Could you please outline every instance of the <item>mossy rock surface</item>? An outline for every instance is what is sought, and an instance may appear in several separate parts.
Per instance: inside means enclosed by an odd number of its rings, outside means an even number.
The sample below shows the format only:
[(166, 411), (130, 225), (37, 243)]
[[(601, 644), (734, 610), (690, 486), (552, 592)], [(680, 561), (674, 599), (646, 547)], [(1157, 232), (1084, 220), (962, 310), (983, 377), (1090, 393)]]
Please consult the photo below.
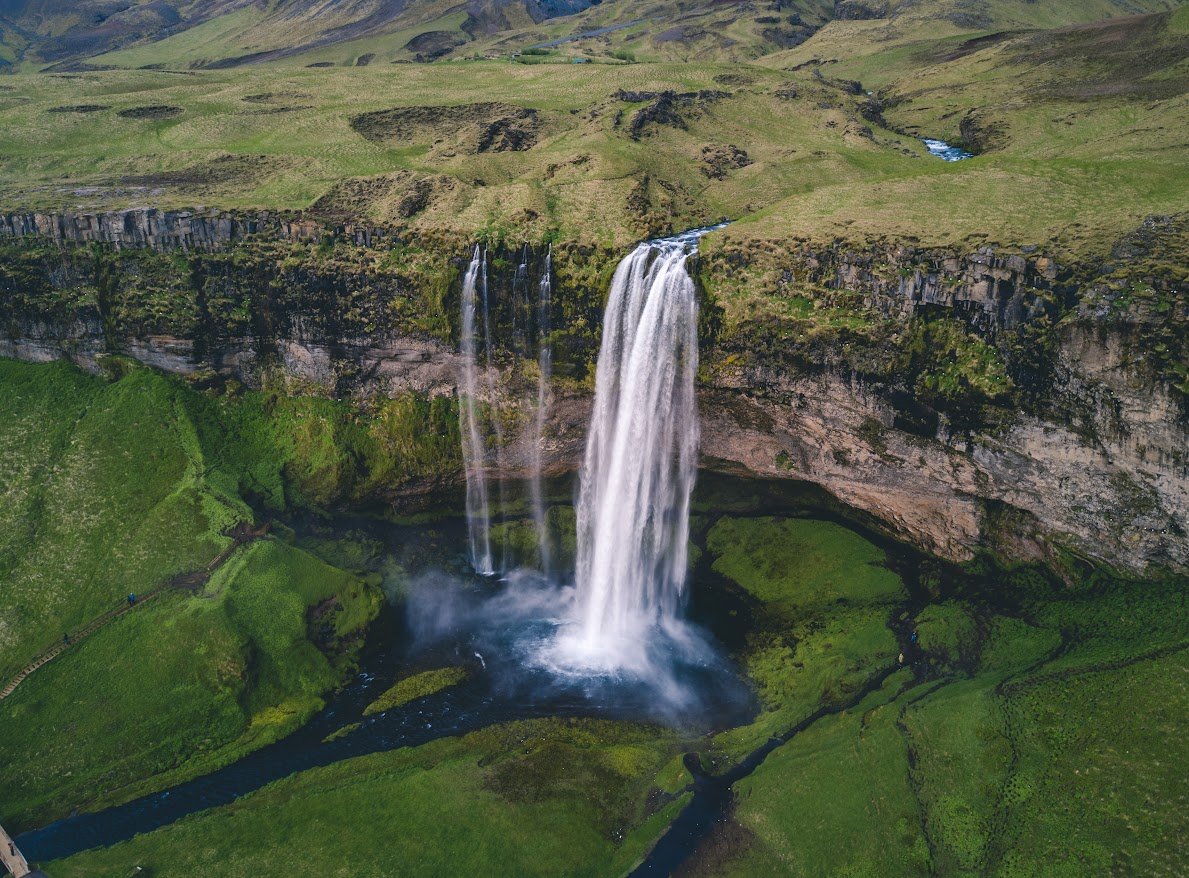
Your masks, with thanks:
[(851, 603), (883, 603), (902, 599), (906, 594), (898, 576), (884, 565), (886, 560), (884, 552), (851, 530), (831, 522), (773, 517), (742, 519), (724, 517), (709, 532), (706, 543), (709, 551), (715, 554), (714, 570), (735, 582), (760, 601), (806, 611), (840, 601)]
[(468, 675), (467, 669), (459, 667), (447, 667), (420, 672), (400, 680), (371, 702), (364, 710), (364, 716), (369, 716), (402, 706), (417, 699), (425, 697), (455, 686), (464, 681)]

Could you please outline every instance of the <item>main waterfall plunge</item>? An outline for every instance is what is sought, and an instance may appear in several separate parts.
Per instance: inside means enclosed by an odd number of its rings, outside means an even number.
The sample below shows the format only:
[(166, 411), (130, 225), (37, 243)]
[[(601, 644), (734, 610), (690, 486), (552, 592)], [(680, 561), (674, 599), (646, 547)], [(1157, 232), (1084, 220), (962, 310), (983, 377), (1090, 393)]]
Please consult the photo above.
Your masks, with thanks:
[[(540, 550), (535, 580), (539, 588), (526, 598), (524, 591), (525, 570), (507, 571), (506, 550), (499, 566), (493, 549), (488, 467), (501, 456), (503, 439), (495, 406), (486, 255), (476, 248), (462, 286), (461, 432), (467, 481), (467, 514), (472, 566), (481, 576), (503, 573), (533, 614), (551, 616), (555, 627), (528, 659), (565, 674), (652, 675), (658, 651), (687, 660), (704, 651), (702, 637), (680, 621), (686, 575), (690, 499), (696, 473), (698, 434), (694, 381), (698, 363), (696, 290), (685, 265), (704, 229), (679, 236), (641, 244), (617, 266), (609, 293), (597, 366), (595, 398), (580, 477), (577, 507), (577, 552), (573, 584), (555, 581), (541, 480), (542, 446), (550, 392), (552, 350), (549, 344), (551, 300), (550, 256), (546, 256), (537, 288), (536, 331), (539, 374), (527, 484)], [(515, 315), (526, 314), (529, 254), (526, 249), (514, 281), (511, 302)], [(528, 355), (526, 322), (517, 318), (513, 341), (517, 354)], [(487, 412), (477, 402), (485, 394)]]
[(651, 627), (669, 627), (676, 620), (686, 577), (689, 505), (696, 472), (698, 429), (694, 389), (697, 366), (697, 306), (694, 285), (685, 267), (687, 246), (679, 241), (640, 245), (616, 269), (606, 310), (596, 376), (596, 393), (582, 469), (577, 513), (576, 626), (563, 635), (560, 648), (583, 666), (610, 667), (637, 664)]

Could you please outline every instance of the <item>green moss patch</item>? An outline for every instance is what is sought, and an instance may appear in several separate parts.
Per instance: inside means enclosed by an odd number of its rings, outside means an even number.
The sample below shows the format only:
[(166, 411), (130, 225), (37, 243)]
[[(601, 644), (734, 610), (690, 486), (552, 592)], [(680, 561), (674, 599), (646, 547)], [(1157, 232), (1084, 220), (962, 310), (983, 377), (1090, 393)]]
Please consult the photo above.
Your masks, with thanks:
[(919, 830), (920, 814), (909, 783), (907, 746), (896, 728), (898, 709), (889, 703), (903, 680), (890, 681), (851, 712), (824, 719), (772, 754), (751, 776), (736, 786), (739, 802), (734, 817), (752, 833), (755, 840), (742, 859), (726, 872), (732, 875), (778, 874), (793, 876), (891, 875), (916, 876), (929, 872), (929, 846)]
[(365, 707), (364, 715), (368, 716), (386, 711), (455, 686), (467, 678), (468, 672), (464, 667), (448, 667), (420, 672), (400, 680)]
[(845, 527), (828, 522), (800, 519), (763, 518), (753, 519), (722, 518), (707, 535), (707, 549), (716, 555), (713, 570), (731, 579), (759, 600), (797, 609), (819, 608), (840, 601), (854, 603), (889, 602), (905, 597), (903, 585), (896, 574), (882, 565), (885, 560), (884, 552)]

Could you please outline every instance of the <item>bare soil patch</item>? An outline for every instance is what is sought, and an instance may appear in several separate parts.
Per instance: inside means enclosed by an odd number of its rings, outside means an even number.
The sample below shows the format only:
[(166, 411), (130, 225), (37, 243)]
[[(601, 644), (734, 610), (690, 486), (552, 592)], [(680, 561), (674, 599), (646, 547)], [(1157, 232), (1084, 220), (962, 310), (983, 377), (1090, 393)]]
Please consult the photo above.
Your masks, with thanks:
[(208, 161), (173, 170), (125, 178), (121, 182), (125, 184), (153, 188), (166, 188), (188, 192), (201, 192), (219, 188), (238, 187), (254, 185), (271, 174), (284, 169), (284, 162), (275, 157), (260, 155), (227, 155)]
[(336, 184), (315, 202), (310, 209), (311, 214), (332, 223), (347, 222), (372, 214), (403, 219), (409, 219), (424, 211), (443, 195), (453, 190), (457, 184), (449, 177), (418, 175), (408, 171), (374, 177), (343, 180)]

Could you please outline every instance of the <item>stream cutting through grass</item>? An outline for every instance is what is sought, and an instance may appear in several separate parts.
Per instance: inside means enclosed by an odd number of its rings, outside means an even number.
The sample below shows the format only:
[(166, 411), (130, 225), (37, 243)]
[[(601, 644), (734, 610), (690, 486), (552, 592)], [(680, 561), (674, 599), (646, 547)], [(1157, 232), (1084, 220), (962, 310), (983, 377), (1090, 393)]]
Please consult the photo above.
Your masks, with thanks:
[[(371, 569), (381, 571), (391, 601), (373, 627), (356, 675), (304, 728), (221, 769), (157, 793), (93, 813), (77, 814), (21, 836), (17, 842), (31, 859), (45, 862), (116, 843), (173, 823), (186, 816), (229, 803), (272, 782), (306, 770), (373, 753), (411, 747), (513, 721), (549, 717), (601, 718), (667, 726), (696, 749), (720, 732), (752, 723), (759, 709), (758, 698), (735, 664), (764, 609), (715, 570), (711, 553), (700, 548), (691, 567), (688, 619), (705, 632), (709, 651), (690, 661), (674, 655), (669, 680), (681, 696), (614, 676), (577, 678), (558, 675), (525, 659), (533, 644), (552, 637), (550, 606), (566, 599), (567, 586), (545, 583), (530, 573), (497, 580), (468, 575), (465, 522), (455, 516), (413, 524), (345, 515), (331, 522), (296, 522), (294, 537), (300, 544), (327, 552), (363, 552)], [(707, 476), (695, 502), (696, 536), (704, 543), (713, 522), (786, 516), (833, 523), (880, 547), (888, 567), (907, 585), (907, 599), (890, 606), (889, 627), (926, 601), (917, 581), (919, 555), (865, 528), (827, 498), (807, 489)], [(777, 729), (716, 774), (702, 767), (695, 755), (685, 757), (693, 795), (634, 874), (667, 874), (687, 859), (731, 811), (732, 785), (751, 774), (772, 751), (821, 718), (856, 704), (898, 668), (894, 663), (876, 671), (840, 704), (825, 704), (789, 727)], [(459, 684), (370, 715), (364, 711), (395, 682), (423, 669), (464, 667), (467, 677)], [(511, 529), (532, 527), (532, 519), (513, 512), (505, 523)], [(895, 631), (901, 647), (914, 659), (907, 629)], [(556, 499), (570, 493), (563, 484), (551, 492)], [(555, 501), (553, 508), (568, 516), (569, 505)]]

